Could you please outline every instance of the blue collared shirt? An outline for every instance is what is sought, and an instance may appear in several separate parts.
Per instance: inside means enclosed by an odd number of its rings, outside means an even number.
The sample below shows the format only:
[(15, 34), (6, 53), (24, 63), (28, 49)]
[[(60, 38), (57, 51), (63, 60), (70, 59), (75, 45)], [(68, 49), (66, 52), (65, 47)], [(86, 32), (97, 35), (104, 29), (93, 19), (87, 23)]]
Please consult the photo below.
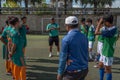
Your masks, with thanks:
[[(88, 40), (86, 36), (84, 34), (80, 33), (78, 29), (74, 29), (70, 31), (69, 31), (67, 35), (63, 38), (61, 47), (60, 56), (59, 63), (58, 74), (62, 75), (65, 71), (69, 71), (80, 70), (88, 68)], [(69, 60), (71, 60), (73, 61), (69, 64), (71, 65), (69, 65), (65, 63)]]

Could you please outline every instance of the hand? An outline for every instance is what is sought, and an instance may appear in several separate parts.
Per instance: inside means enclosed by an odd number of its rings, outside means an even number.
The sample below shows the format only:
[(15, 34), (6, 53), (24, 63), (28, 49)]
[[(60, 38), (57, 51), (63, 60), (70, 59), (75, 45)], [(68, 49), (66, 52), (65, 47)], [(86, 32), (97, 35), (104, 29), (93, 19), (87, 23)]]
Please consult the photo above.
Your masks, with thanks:
[(10, 52), (8, 56), (10, 59), (12, 56), (12, 54)]
[(55, 28), (51, 28), (50, 30), (55, 30)]
[(103, 18), (101, 18), (100, 21), (101, 23), (103, 20)]
[(67, 60), (67, 65), (70, 65), (73, 61), (74, 60)]
[(62, 80), (62, 76), (58, 74), (57, 76), (57, 80)]

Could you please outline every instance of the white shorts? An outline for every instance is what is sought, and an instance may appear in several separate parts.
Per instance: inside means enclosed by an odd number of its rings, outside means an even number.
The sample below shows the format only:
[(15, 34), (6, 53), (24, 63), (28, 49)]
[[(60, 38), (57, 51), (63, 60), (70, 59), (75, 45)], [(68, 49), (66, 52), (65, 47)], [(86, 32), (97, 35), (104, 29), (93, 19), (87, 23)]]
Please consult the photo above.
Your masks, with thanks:
[(101, 63), (102, 61), (104, 65), (107, 66), (112, 66), (113, 62), (113, 57), (108, 57), (101, 55), (100, 59), (101, 61)]
[(89, 41), (89, 48), (93, 48), (94, 41), (93, 43), (93, 41)]
[(97, 48), (97, 54), (98, 52), (101, 56), (102, 54), (103, 43), (98, 41)]

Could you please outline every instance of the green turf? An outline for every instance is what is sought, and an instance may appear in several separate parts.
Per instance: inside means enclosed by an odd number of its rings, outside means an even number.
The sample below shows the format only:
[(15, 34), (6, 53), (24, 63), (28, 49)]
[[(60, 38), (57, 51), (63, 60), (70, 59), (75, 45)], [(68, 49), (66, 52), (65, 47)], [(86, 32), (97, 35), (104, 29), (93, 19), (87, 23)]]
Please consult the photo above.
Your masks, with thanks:
[[(26, 52), (26, 56), (30, 58), (27, 61), (27, 76), (29, 79), (27, 80), (56, 80), (57, 69), (58, 63), (58, 57), (56, 55), (56, 48), (54, 47), (53, 49), (54, 57), (50, 58), (48, 58), (48, 36), (43, 36), (39, 35), (41, 36), (35, 35), (29, 35), (27, 36), (28, 40), (28, 43)], [(119, 43), (120, 45), (120, 40), (118, 40), (116, 49), (115, 54), (115, 60), (112, 68), (113, 74), (113, 80), (120, 80), (119, 78), (120, 76), (120, 47)], [(94, 63), (92, 62), (90, 63), (89, 64), (89, 72), (87, 77), (86, 80), (99, 80), (99, 75), (98, 70), (97, 68), (93, 68)], [(5, 71), (4, 60), (2, 60), (2, 52), (1, 48), (2, 44), (0, 43), (1, 46), (0, 47), (1, 54), (0, 55), (1, 56), (0, 59), (0, 80), (12, 80), (10, 76), (5, 75)], [(61, 39), (64, 36), (60, 36), (60, 41)], [(95, 42), (95, 48), (96, 47), (96, 43)], [(96, 48), (95, 49), (96, 52)]]

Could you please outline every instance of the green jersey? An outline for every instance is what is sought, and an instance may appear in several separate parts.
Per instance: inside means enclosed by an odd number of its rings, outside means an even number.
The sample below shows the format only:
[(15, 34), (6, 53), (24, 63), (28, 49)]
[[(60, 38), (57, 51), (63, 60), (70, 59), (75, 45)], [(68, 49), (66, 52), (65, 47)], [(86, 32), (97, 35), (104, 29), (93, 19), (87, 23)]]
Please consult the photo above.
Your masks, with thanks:
[[(55, 29), (54, 30), (50, 30), (49, 35), (50, 37), (54, 37), (59, 35), (59, 30)], [(48, 30), (52, 28), (59, 28), (59, 25), (56, 23), (50, 24), (52, 23), (48, 24), (46, 30)]]
[(95, 41), (95, 36), (94, 32), (95, 34), (95, 29), (93, 25), (92, 24), (89, 28), (88, 33), (88, 40), (91, 41)]
[(117, 28), (113, 26), (112, 28), (104, 28), (106, 29), (102, 31), (103, 43), (103, 45), (102, 54), (107, 57), (113, 57), (115, 48), (115, 46), (117, 39), (118, 35), (117, 30)]
[(1, 37), (2, 35), (2, 37), (6, 43), (8, 42), (7, 37), (7, 33), (8, 27), (5, 27), (3, 31)]
[(12, 28), (11, 33), (12, 39), (12, 43), (16, 45), (16, 49), (14, 55), (13, 53), (12, 59), (13, 63), (17, 65), (18, 66), (22, 66), (22, 63), (20, 58), (22, 58), (20, 57), (24, 58), (24, 55), (22, 50), (24, 46), (24, 41), (18, 30), (14, 28)]
[[(102, 35), (98, 35), (98, 40), (99, 42), (103, 42), (103, 38)], [(101, 29), (100, 27), (100, 31), (101, 33), (104, 28), (103, 26)]]
[(88, 33), (87, 32), (87, 26), (85, 26), (81, 25), (80, 28), (81, 33), (85, 35), (86, 37)]
[(20, 29), (19, 27), (19, 32), (22, 37), (23, 38), (25, 42), (24, 43), (24, 47), (28, 46), (27, 45), (27, 40), (26, 36), (27, 30), (26, 29), (26, 25), (23, 24), (23, 26), (22, 24)]
[[(11, 26), (6, 26), (8, 27), (5, 27), (2, 33), (2, 37), (6, 43), (8, 43), (8, 39), (6, 38), (10, 37), (10, 34)], [(7, 46), (3, 44), (3, 59), (8, 59), (8, 54), (9, 54), (7, 50)]]

